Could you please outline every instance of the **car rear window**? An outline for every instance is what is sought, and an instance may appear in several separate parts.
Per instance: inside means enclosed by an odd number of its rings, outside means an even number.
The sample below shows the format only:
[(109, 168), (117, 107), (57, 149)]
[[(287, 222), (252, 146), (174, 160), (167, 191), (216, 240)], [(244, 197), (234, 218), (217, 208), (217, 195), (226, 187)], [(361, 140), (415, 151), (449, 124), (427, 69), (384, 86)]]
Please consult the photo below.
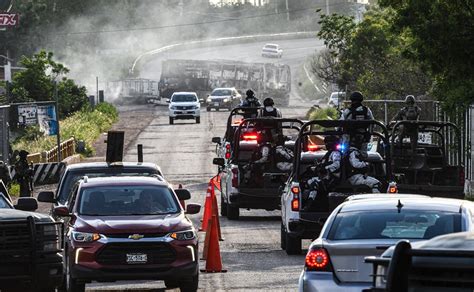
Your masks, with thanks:
[(459, 213), (455, 213), (439, 211), (415, 210), (401, 210), (401, 212), (388, 210), (379, 212), (355, 212), (339, 213), (336, 217), (329, 232), (328, 239), (333, 240), (372, 239), (429, 239), (436, 236), (461, 231), (461, 217)]
[(174, 195), (168, 187), (162, 186), (142, 186), (138, 185), (128, 186), (120, 185), (118, 186), (108, 186), (92, 187), (83, 189), (79, 195), (78, 208), (78, 213), (83, 215), (104, 216), (141, 215), (160, 215), (178, 213), (180, 209)]
[(135, 168), (117, 167), (112, 167), (110, 168), (96, 168), (82, 169), (79, 171), (73, 171), (67, 172), (61, 187), (60, 193), (58, 195), (58, 202), (64, 204), (68, 199), (71, 190), (74, 184), (78, 181), (85, 176), (87, 176), (90, 178), (98, 177), (121, 176), (143, 176), (162, 175), (157, 169), (144, 167), (140, 169)]
[(171, 102), (193, 102), (197, 101), (197, 97), (195, 95), (191, 94), (180, 94), (178, 95), (174, 95), (173, 94)]

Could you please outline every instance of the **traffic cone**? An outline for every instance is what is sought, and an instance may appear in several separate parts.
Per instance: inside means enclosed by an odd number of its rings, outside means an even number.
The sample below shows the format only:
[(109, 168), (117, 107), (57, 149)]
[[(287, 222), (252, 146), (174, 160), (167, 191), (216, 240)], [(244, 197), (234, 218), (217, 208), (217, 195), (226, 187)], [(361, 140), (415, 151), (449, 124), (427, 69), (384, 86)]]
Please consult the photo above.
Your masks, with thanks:
[(210, 182), (208, 185), (206, 196), (203, 215), (201, 227), (199, 230), (200, 231), (206, 230), (207, 228), (208, 220), (211, 218), (212, 214), (212, 195), (211, 191), (213, 190), (213, 187)]
[(215, 188), (219, 190), (221, 193), (221, 185), (220, 183), (221, 179), (219, 175), (215, 175), (217, 176), (214, 176), (211, 180)]
[(217, 225), (217, 220), (216, 215), (212, 215), (212, 217), (209, 223), (210, 227), (209, 229), (209, 233), (206, 233), (206, 241), (208, 241), (207, 250), (202, 253), (206, 252), (206, 268), (200, 271), (202, 272), (209, 273), (227, 272), (227, 270), (222, 269), (222, 263), (220, 253), (218, 234)]
[(218, 205), (216, 196), (213, 188), (211, 191), (212, 199), (213, 203), (212, 208), (212, 215), (215, 216), (217, 223), (217, 228), (219, 241), (223, 241), (224, 240), (222, 237), (220, 225), (220, 221), (218, 211)]
[(207, 259), (208, 249), (209, 251), (210, 235), (212, 226), (211, 217), (208, 221), (204, 243), (202, 258), (200, 259), (205, 260)]

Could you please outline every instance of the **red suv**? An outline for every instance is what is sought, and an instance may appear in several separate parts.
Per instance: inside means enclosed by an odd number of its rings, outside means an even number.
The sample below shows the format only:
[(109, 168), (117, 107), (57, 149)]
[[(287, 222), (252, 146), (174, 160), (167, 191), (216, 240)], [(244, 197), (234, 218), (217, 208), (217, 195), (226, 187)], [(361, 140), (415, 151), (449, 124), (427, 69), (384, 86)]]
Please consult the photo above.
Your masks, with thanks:
[(84, 291), (86, 283), (93, 281), (110, 282), (121, 280), (164, 280), (167, 288), (179, 288), (183, 291), (196, 291), (198, 287), (198, 241), (196, 231), (186, 214), (197, 214), (200, 210), (200, 204), (188, 204), (185, 212), (179, 201), (190, 199), (190, 192), (184, 189), (172, 190), (169, 184), (159, 177), (124, 177), (84, 178), (74, 185), (68, 206), (59, 206), (54, 209), (55, 215), (65, 218), (68, 222), (65, 234), (65, 269), (66, 273), (64, 287), (68, 291)]

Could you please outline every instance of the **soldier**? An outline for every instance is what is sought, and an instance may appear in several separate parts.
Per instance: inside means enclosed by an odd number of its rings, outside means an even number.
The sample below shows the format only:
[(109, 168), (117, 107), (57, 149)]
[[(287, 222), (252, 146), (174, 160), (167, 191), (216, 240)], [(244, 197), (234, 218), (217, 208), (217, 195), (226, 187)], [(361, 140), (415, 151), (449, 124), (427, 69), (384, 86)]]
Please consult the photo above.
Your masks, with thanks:
[(30, 197), (32, 190), (32, 182), (31, 178), (33, 174), (33, 171), (29, 164), (28, 165), (27, 157), (29, 153), (22, 149), (19, 153), (19, 159), (15, 165), (15, 174), (14, 179), (19, 183), (20, 187), (20, 197)]
[(0, 161), (0, 178), (6, 186), (11, 182), (11, 176), (10, 171), (7, 165), (2, 161)]
[(253, 90), (249, 89), (246, 92), (246, 97), (244, 101), (243, 100), (240, 106), (243, 107), (249, 107), (258, 108), (262, 106), (261, 103), (258, 98), (255, 97), (255, 94)]
[[(421, 110), (416, 104), (415, 96), (411, 95), (407, 95), (405, 99), (406, 106), (403, 107), (391, 121), (418, 121)], [(398, 138), (399, 146), (402, 147), (403, 139), (405, 137), (409, 137), (412, 150), (416, 149), (418, 140), (418, 129), (416, 125), (401, 125), (398, 132)]]
[(373, 193), (380, 193), (381, 182), (375, 178), (367, 175), (369, 168), (370, 164), (362, 159), (363, 156), (360, 150), (362, 143), (361, 139), (357, 139), (352, 142), (348, 155), (348, 176), (349, 176), (348, 180), (351, 185), (358, 186), (364, 185), (370, 188)]
[(274, 107), (274, 102), (272, 98), (268, 97), (263, 101), (264, 107), (261, 109), (260, 110), (258, 116), (261, 117), (270, 117), (281, 118), (282, 116), (281, 112), (278, 108)]
[(285, 146), (285, 142), (287, 138), (284, 134), (279, 134), (277, 138), (276, 146), (275, 151), (275, 160), (276, 166), (280, 171), (289, 172), (292, 168), (294, 155), (292, 151), (286, 147)]

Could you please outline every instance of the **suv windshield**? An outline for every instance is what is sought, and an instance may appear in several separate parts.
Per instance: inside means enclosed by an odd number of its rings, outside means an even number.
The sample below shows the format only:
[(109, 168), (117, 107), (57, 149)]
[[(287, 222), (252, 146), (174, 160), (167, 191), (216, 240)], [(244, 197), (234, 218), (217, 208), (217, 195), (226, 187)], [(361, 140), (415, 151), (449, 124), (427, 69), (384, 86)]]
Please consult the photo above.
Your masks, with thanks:
[(232, 91), (231, 90), (221, 89), (217, 89), (219, 90), (215, 90), (210, 94), (213, 96), (228, 96), (232, 95)]
[(387, 210), (382, 212), (370, 212), (366, 211), (341, 213), (337, 215), (329, 233), (328, 239), (333, 240), (374, 239), (429, 239), (436, 236), (461, 231), (461, 217), (459, 213), (454, 213), (439, 211), (413, 210), (403, 210), (400, 212)]
[(141, 185), (125, 186), (105, 186), (86, 188), (81, 191), (78, 204), (78, 213), (83, 215), (104, 216), (141, 215), (157, 215), (178, 213), (180, 210), (173, 194), (169, 188), (164, 186), (139, 186)]
[(265, 45), (265, 49), (277, 49), (277, 46), (275, 45)]
[(174, 102), (193, 102), (197, 101), (197, 99), (195, 95), (191, 94), (180, 94), (178, 95), (173, 95), (171, 101)]

